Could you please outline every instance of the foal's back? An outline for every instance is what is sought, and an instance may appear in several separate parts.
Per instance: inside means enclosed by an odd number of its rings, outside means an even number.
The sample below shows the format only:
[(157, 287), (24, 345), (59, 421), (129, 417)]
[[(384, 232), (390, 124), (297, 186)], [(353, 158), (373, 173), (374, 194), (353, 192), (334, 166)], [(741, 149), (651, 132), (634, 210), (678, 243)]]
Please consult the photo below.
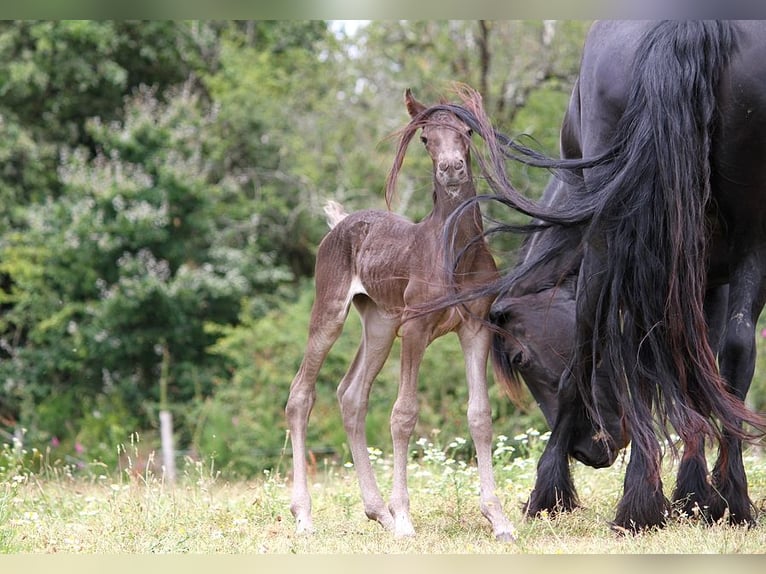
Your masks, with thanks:
[(406, 306), (423, 302), (428, 298), (444, 294), (441, 247), (439, 235), (428, 230), (428, 221), (415, 223), (404, 217), (389, 211), (377, 210), (363, 210), (352, 213), (344, 218), (325, 236), (318, 249), (316, 282), (319, 290), (325, 282), (327, 287), (349, 289), (351, 297), (358, 294), (365, 294), (385, 313), (392, 316), (401, 314)]

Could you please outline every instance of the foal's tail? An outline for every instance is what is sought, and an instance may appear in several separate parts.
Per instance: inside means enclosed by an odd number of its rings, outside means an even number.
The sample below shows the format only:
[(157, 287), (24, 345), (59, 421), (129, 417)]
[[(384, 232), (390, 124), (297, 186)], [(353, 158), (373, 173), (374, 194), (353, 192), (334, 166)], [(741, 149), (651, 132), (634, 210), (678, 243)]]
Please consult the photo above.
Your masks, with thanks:
[(328, 225), (332, 229), (343, 219), (348, 216), (348, 214), (340, 203), (333, 200), (328, 200), (323, 209), (325, 213)]
[[(590, 382), (597, 359), (608, 372), (616, 397), (625, 408), (635, 443), (653, 435), (651, 408), (679, 432), (705, 432), (719, 436), (720, 429), (710, 425), (711, 417), (737, 436), (745, 436), (740, 424), (744, 421), (762, 429), (762, 421), (727, 391), (709, 342), (703, 304), (706, 285), (707, 237), (706, 212), (711, 200), (710, 176), (711, 132), (717, 109), (716, 94), (720, 71), (725, 69), (734, 41), (728, 22), (662, 22), (647, 34), (636, 55), (628, 102), (616, 130), (616, 159), (592, 172), (586, 188), (599, 202), (586, 237), (601, 259), (599, 285), (594, 294), (594, 332), (578, 334), (578, 344), (587, 336), (596, 350), (596, 357), (575, 356), (574, 366), (581, 371), (575, 375), (586, 402), (590, 400)], [(596, 406), (590, 414), (598, 417)]]

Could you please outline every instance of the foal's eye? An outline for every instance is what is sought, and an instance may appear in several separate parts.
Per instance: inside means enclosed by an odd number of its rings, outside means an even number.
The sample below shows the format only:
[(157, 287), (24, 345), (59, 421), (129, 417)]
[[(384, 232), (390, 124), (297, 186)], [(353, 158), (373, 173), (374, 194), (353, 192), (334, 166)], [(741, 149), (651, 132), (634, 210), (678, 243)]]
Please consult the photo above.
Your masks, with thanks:
[(525, 359), (524, 355), (522, 351), (518, 351), (513, 357), (511, 361), (513, 365), (519, 367), (524, 365)]
[(467, 132), (467, 136), (470, 138), (473, 134), (473, 130), (469, 128)]
[(424, 145), (427, 145), (428, 141), (428, 138), (426, 136), (422, 136), (421, 135), (420, 140)]

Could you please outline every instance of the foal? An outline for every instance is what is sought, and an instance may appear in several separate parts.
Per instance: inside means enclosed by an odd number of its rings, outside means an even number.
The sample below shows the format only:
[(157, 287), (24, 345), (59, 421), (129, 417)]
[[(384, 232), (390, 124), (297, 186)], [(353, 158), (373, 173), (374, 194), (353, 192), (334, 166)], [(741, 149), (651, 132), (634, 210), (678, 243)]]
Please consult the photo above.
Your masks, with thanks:
[[(471, 129), (452, 112), (458, 107), (441, 105), (425, 108), (407, 89), (404, 102), (412, 119), (403, 133), (394, 165), (387, 182), (387, 201), (391, 200), (396, 176), (408, 144), (419, 127), (422, 131), (421, 139), (433, 162), (433, 210), (422, 222), (414, 223), (389, 211), (365, 210), (342, 217), (329, 216), (332, 228), (318, 247), (315, 276), (316, 295), (311, 314), (307, 347), (299, 370), (292, 382), (286, 410), (293, 452), (293, 486), (291, 506), (298, 532), (312, 532), (311, 501), (307, 483), (306, 428), (315, 397), (316, 377), (325, 357), (340, 334), (352, 302), (362, 318), (363, 334), (359, 349), (337, 390), (343, 422), (357, 474), (366, 515), (399, 537), (415, 535), (410, 516), (406, 473), (409, 443), (418, 416), (417, 375), (426, 347), (435, 339), (451, 331), (457, 332), (464, 356), (469, 394), (467, 417), (476, 450), (480, 487), (481, 511), (490, 522), (497, 540), (514, 540), (514, 527), (504, 514), (496, 493), (491, 461), (492, 429), (486, 377), (486, 366), (491, 335), (484, 323), (492, 299), (483, 299), (426, 315), (413, 311), (417, 306), (448, 294), (444, 250), (442, 238), (446, 219), (463, 201), (476, 195), (471, 172), (470, 145)], [(393, 487), (388, 507), (381, 496), (368, 455), (365, 422), (371, 385), (388, 357), (395, 337), (401, 336), (401, 370), (399, 387), (390, 422), (393, 444)], [(484, 240), (475, 241), (484, 231), (478, 206), (466, 211), (454, 224), (454, 250), (466, 249), (456, 273), (458, 290), (493, 281), (498, 273)]]

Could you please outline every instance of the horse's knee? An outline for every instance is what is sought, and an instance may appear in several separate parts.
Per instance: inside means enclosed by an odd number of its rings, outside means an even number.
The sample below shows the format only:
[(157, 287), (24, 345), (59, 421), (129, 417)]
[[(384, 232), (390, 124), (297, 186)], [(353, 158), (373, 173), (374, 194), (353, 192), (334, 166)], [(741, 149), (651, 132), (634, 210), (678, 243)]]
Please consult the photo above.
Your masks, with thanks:
[(491, 415), (491, 411), (488, 405), (485, 407), (474, 407), (469, 405), (467, 413), (467, 419), (470, 432), (475, 441), (479, 437), (487, 438), (487, 440), (491, 440), (492, 428)]
[[(737, 313), (729, 321), (720, 355), (722, 371), (726, 371), (731, 383), (736, 380), (749, 387), (755, 365), (755, 332), (753, 324), (743, 313)], [(747, 392), (747, 388), (737, 388), (735, 383), (735, 391), (743, 398)]]
[(397, 436), (410, 436), (414, 430), (418, 415), (418, 406), (416, 401), (410, 403), (403, 401), (397, 401), (394, 406), (391, 416), (390, 424), (392, 435)]
[(307, 418), (315, 402), (316, 394), (315, 389), (306, 387), (303, 385), (292, 385), (285, 408), (285, 414), (288, 421), (293, 421)]

